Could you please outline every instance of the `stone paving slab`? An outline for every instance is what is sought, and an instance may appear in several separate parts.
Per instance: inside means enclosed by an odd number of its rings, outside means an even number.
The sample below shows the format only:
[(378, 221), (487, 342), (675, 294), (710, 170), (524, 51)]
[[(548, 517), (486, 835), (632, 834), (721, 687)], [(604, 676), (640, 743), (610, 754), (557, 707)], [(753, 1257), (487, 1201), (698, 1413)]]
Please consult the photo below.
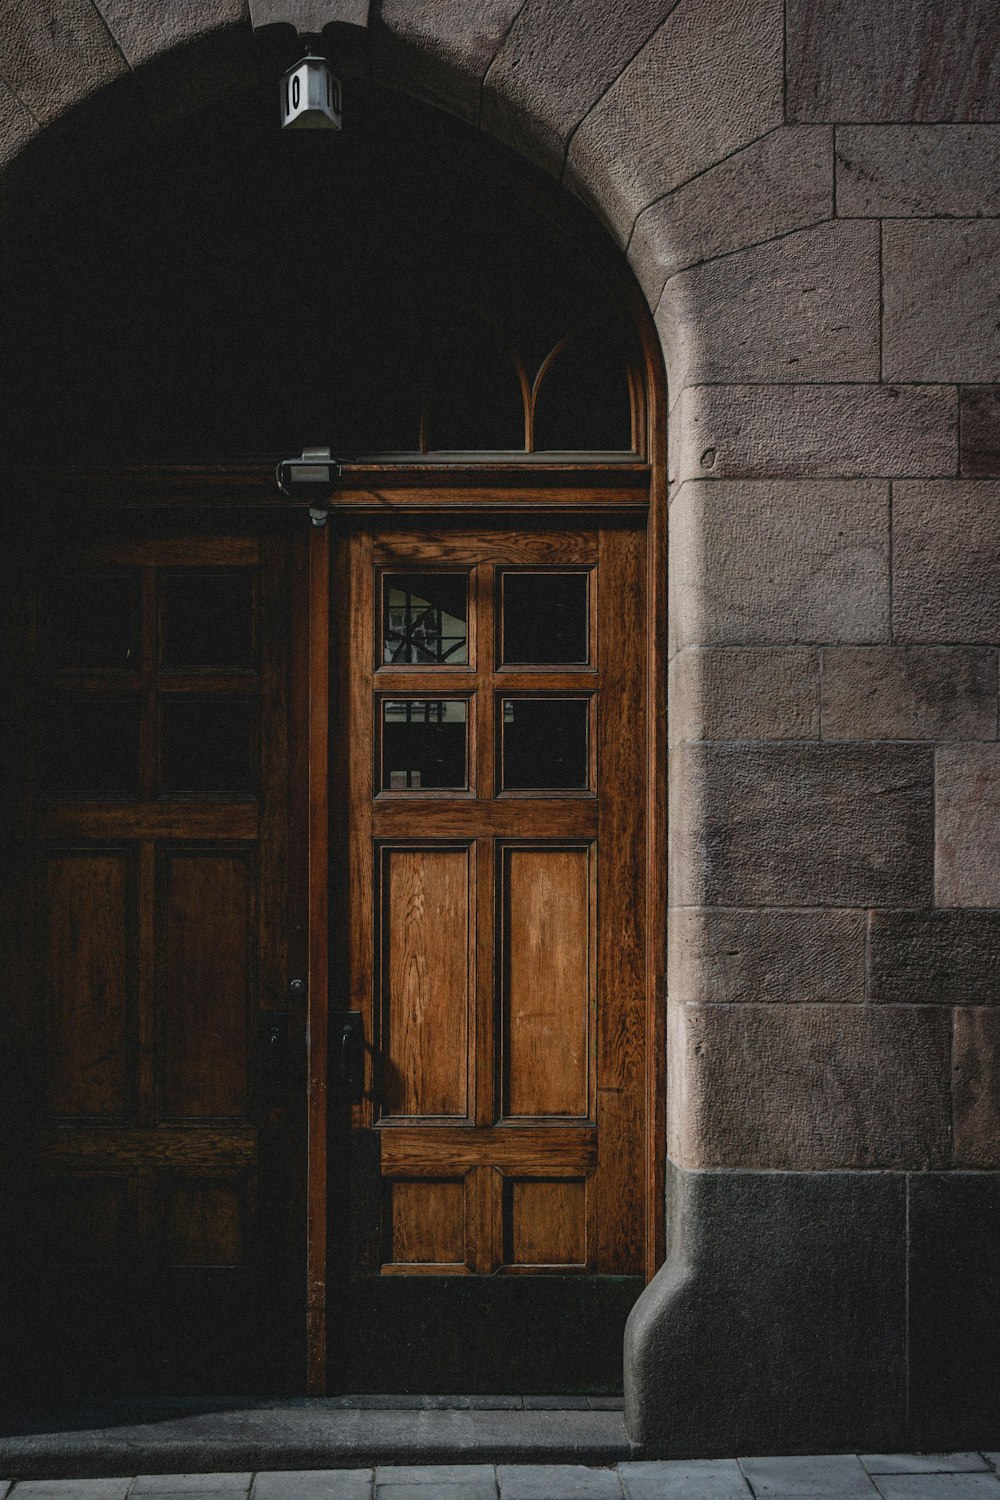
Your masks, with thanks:
[(629, 1462), (618, 1465), (625, 1500), (750, 1500), (751, 1492), (736, 1460), (677, 1460), (652, 1462)]
[(131, 1481), (127, 1478), (102, 1478), (72, 1479), (22, 1481), (15, 1484), (11, 1494), (12, 1500), (57, 1500), (126, 1500)]
[(961, 1472), (957, 1473), (920, 1473), (897, 1475), (878, 1475), (876, 1481), (878, 1491), (885, 1500), (1000, 1500), (1000, 1480), (992, 1473)]
[(989, 1471), (987, 1462), (980, 1453), (970, 1452), (952, 1453), (904, 1454), (859, 1454), (860, 1461), (871, 1475)]
[(136, 1477), (129, 1493), (129, 1499), (148, 1496), (189, 1496), (225, 1494), (235, 1496), (246, 1495), (250, 1487), (252, 1476), (251, 1472), (206, 1474), (201, 1473), (157, 1474), (142, 1474)]
[(501, 1466), (499, 1470), (501, 1500), (622, 1500), (622, 1487), (616, 1470), (591, 1468), (575, 1465), (554, 1464), (533, 1466)]
[(411, 1482), (396, 1484), (375, 1484), (375, 1500), (497, 1500), (498, 1495), (496, 1483), (492, 1480), (487, 1483), (471, 1481), (429, 1485)]
[(461, 1482), (496, 1484), (496, 1471), (494, 1465), (459, 1464), (442, 1464), (438, 1465), (378, 1465), (375, 1470), (375, 1479), (377, 1484), (389, 1485), (407, 1483), (424, 1485)]
[(878, 1492), (855, 1454), (801, 1457), (741, 1458), (738, 1463), (758, 1500), (828, 1500), (874, 1500)]
[(372, 1488), (372, 1473), (369, 1468), (350, 1470), (346, 1469), (290, 1472), (258, 1472), (250, 1500), (371, 1500)]

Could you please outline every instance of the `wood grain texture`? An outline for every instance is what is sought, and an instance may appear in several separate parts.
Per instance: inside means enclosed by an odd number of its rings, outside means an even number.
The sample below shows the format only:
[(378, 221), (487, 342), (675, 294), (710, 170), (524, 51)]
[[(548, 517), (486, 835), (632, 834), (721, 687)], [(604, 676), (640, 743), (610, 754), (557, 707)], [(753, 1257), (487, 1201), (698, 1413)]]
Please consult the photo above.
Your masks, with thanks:
[(169, 1167), (179, 1172), (200, 1172), (235, 1164), (252, 1163), (256, 1157), (257, 1131), (251, 1128), (235, 1129), (200, 1129), (160, 1127), (151, 1129), (83, 1128), (68, 1129), (56, 1127), (39, 1131), (34, 1139), (39, 1160), (52, 1165), (74, 1166), (87, 1171), (119, 1166), (123, 1169)]
[(503, 1066), (505, 1115), (588, 1117), (589, 1101), (592, 989), (592, 851), (587, 848), (547, 848), (517, 847), (502, 850), (503, 913)]
[(478, 1167), (493, 1167), (506, 1174), (519, 1173), (539, 1175), (547, 1171), (585, 1173), (598, 1165), (597, 1129), (583, 1126), (500, 1126), (492, 1128), (430, 1127), (405, 1127), (390, 1125), (380, 1131), (382, 1172), (392, 1175), (419, 1175), (443, 1170), (448, 1163), (463, 1171)]
[(328, 1264), (328, 1095), (329, 937), (329, 847), (330, 565), (329, 535), (326, 529), (313, 528), (310, 535), (308, 566), (308, 601), (309, 635), (307, 687), (308, 707), (308, 904), (307, 927), (308, 989), (306, 1034), (308, 1091), (307, 1118), (306, 1285), (306, 1385), (309, 1395), (323, 1395), (327, 1387), (327, 1340), (326, 1307)]
[(414, 1116), (467, 1116), (469, 1106), (469, 1012), (473, 1001), (470, 888), (475, 889), (469, 849), (382, 849), (381, 948), (380, 998), (382, 1043), (385, 1060), (383, 1114)]
[[(346, 464), (335, 491), (326, 498), (339, 509), (407, 513), (416, 510), (460, 509), (475, 512), (500, 508), (574, 510), (647, 507), (651, 472), (646, 462), (631, 460), (599, 464), (585, 460), (562, 463), (481, 461), (472, 464), (416, 462)], [(49, 470), (40, 481), (36, 472), (16, 477), (18, 492), (82, 505), (127, 511), (155, 506), (186, 509), (195, 503), (204, 509), (302, 513), (304, 523), (310, 500), (290, 500), (276, 490), (272, 465), (167, 465), (126, 467), (76, 466)]]
[(643, 1148), (644, 1134), (643, 1090), (635, 1089), (631, 1091), (600, 1090), (598, 1102), (598, 1168), (592, 1185), (596, 1195), (596, 1265), (607, 1274), (642, 1273), (645, 1257), (646, 1217), (644, 1210), (645, 1163)]
[(246, 851), (212, 851), (171, 850), (162, 857), (160, 1016), (158, 1050), (161, 1119), (238, 1118), (245, 1117), (249, 1102), (250, 1019), (255, 1003), (255, 976), (251, 959), (251, 936), (255, 922), (255, 868)]
[(393, 1181), (387, 1185), (391, 1207), (390, 1252), (386, 1259), (400, 1264), (464, 1265), (466, 1233), (465, 1212), (466, 1193), (463, 1179)]
[(47, 1021), (46, 1090), (48, 1111), (54, 1115), (120, 1117), (130, 1112), (135, 1098), (134, 1058), (136, 909), (134, 860), (128, 852), (52, 852), (44, 860), (44, 978)]
[[(599, 865), (599, 987), (598, 1074), (600, 1087), (635, 1086), (645, 1069), (645, 985), (646, 943), (645, 901), (641, 898), (646, 876), (645, 746), (646, 742), (644, 610), (645, 552), (643, 535), (630, 530), (602, 531), (599, 575), (602, 598), (599, 651), (602, 686), (599, 697), (598, 751), (600, 786), (600, 849), (611, 855)], [(616, 607), (615, 601), (628, 598), (634, 605), (629, 611)]]
[(531, 832), (540, 838), (595, 838), (598, 828), (598, 806), (595, 798), (586, 795), (558, 800), (547, 797), (505, 794), (503, 798), (494, 802), (472, 801), (431, 801), (418, 796), (376, 802), (370, 813), (375, 836), (391, 837), (425, 830), (444, 837), (491, 836), (498, 839), (519, 837), (524, 834), (529, 816)]
[(38, 836), (47, 839), (84, 838), (102, 840), (119, 838), (156, 839), (204, 839), (215, 842), (257, 839), (259, 829), (259, 808), (256, 804), (216, 802), (206, 803), (83, 803), (56, 802), (39, 809)]
[(586, 1182), (581, 1179), (535, 1179), (515, 1178), (507, 1184), (506, 1260), (513, 1265), (584, 1266), (587, 1261), (586, 1207)]
[(430, 524), (417, 531), (396, 531), (381, 527), (376, 535), (374, 557), (383, 566), (412, 567), (435, 563), (474, 564), (489, 562), (512, 564), (592, 563), (597, 561), (599, 546), (596, 531), (576, 525), (556, 530), (549, 525), (540, 526), (536, 523), (511, 530), (494, 524), (487, 530), (478, 532), (456, 525), (445, 528)]
[(245, 1230), (245, 1183), (239, 1180), (208, 1179), (180, 1181), (165, 1177), (160, 1183), (163, 1220), (163, 1242), (168, 1262), (179, 1266), (238, 1266), (246, 1259)]

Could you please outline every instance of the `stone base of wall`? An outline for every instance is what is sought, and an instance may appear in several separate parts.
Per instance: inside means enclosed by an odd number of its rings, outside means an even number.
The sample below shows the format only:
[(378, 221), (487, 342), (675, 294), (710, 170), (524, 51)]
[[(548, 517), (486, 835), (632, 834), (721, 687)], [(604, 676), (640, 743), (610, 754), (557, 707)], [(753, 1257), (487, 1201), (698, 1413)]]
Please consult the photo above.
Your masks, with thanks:
[(673, 1457), (836, 1451), (948, 1450), (993, 1447), (1000, 1443), (1000, 1173), (813, 1173), (686, 1171), (671, 1167), (667, 1184), (671, 1229), (668, 1261), (633, 1309), (626, 1332), (625, 1365), (626, 1422), (631, 1437), (655, 1454)]

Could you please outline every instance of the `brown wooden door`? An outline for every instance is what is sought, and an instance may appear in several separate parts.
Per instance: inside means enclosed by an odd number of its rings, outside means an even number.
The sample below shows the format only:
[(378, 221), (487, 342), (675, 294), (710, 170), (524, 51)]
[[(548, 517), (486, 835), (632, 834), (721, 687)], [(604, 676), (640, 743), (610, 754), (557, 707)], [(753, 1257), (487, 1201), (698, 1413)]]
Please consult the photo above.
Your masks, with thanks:
[(291, 642), (306, 537), (283, 526), (151, 519), (108, 522), (93, 516), (74, 534), (71, 526), (36, 537), (35, 577), (28, 558), (17, 584), (23, 777), (13, 864), (21, 941), (12, 943), (8, 1152), (15, 1194), (10, 1236), (9, 1360), (19, 1389), (194, 1392), (301, 1389), (304, 1360), (304, 993), (288, 986), (302, 969), (303, 881), (297, 883), (291, 855), (304, 847), (295, 768), (303, 758)]
[[(645, 1226), (645, 760), (644, 532), (623, 520), (535, 522), (519, 517), (513, 524), (347, 522), (334, 547), (332, 634), (337, 731), (332, 769), (331, 1073), (333, 1088), (330, 1377), (335, 1389), (473, 1391), (616, 1389), (620, 1383), (624, 1318), (642, 1283)], [(362, 1100), (351, 1105), (351, 1037), (343, 1032), (360, 1015), (366, 1040)]]

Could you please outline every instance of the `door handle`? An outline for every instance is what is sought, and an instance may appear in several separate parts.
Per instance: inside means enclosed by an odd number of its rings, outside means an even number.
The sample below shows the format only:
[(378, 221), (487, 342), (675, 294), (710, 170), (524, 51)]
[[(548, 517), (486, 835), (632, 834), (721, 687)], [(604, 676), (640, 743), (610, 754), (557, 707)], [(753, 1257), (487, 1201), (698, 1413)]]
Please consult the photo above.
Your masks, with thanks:
[(260, 1049), (261, 1081), (263, 1101), (266, 1107), (272, 1108), (282, 1103), (286, 1087), (289, 1061), (289, 1020), (287, 1012), (263, 1012), (260, 1019)]
[(357, 1012), (340, 1013), (335, 1019), (337, 1064), (339, 1081), (345, 1101), (355, 1104), (362, 1102), (364, 1095), (364, 1063), (365, 1045), (362, 1015)]

